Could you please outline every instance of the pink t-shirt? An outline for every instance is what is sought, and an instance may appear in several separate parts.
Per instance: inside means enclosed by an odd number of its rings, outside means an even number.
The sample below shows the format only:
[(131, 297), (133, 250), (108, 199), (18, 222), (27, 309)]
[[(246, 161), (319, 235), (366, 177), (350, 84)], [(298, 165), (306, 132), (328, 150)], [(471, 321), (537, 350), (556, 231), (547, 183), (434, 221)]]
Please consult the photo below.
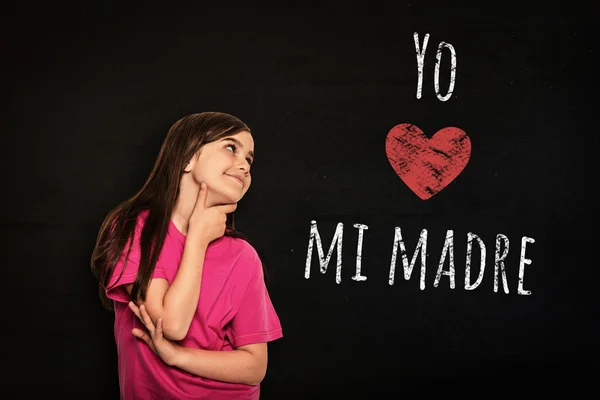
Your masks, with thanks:
[[(183, 346), (218, 351), (228, 351), (244, 345), (272, 341), (282, 337), (282, 329), (264, 282), (262, 265), (254, 248), (242, 239), (224, 236), (210, 243), (207, 249), (204, 262), (201, 291), (197, 308), (186, 337), (177, 343)], [(146, 329), (128, 306), (129, 296), (123, 285), (135, 282), (140, 256), (139, 237), (147, 212), (143, 210), (138, 218), (133, 245), (125, 268), (120, 278), (124, 257), (120, 260), (115, 269), (107, 291), (108, 297), (114, 300), (115, 312), (114, 331), (118, 355), (118, 374), (122, 400), (175, 399), (179, 400), (204, 399), (218, 400), (233, 399), (259, 399), (260, 385), (255, 386), (221, 382), (197, 376), (177, 368), (168, 366), (140, 339), (135, 337), (131, 332), (134, 327)], [(152, 278), (163, 278), (173, 283), (182, 255), (186, 238), (171, 221), (165, 241)]]

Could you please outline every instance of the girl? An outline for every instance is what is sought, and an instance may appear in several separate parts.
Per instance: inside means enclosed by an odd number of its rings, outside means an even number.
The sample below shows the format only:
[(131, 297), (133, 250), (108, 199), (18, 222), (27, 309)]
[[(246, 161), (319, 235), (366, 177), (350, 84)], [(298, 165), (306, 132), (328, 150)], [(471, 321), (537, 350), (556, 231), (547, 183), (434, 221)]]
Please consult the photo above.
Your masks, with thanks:
[(227, 225), (227, 215), (233, 212), (251, 184), (250, 168), (254, 158), (254, 142), (249, 128), (239, 119), (224, 113), (207, 112), (183, 117), (170, 128), (148, 179), (139, 192), (110, 212), (101, 225), (91, 260), (92, 271), (99, 282), (101, 299), (104, 305), (115, 312), (114, 332), (118, 355), (118, 371), (121, 399), (258, 399), (262, 380), (267, 369), (267, 343), (282, 337), (282, 330), (265, 285), (262, 264), (256, 251), (243, 235)]

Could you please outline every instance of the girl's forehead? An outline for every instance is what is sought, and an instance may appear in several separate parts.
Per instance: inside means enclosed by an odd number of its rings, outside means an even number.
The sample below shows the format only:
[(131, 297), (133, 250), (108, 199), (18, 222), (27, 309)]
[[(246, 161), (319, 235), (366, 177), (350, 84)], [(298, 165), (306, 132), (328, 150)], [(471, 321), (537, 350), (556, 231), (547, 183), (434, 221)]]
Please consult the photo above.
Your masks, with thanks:
[(241, 131), (231, 136), (240, 138), (244, 137), (247, 138), (251, 140), (253, 140), (253, 138), (250, 132), (246, 131)]
[(239, 142), (245, 147), (251, 147), (250, 150), (252, 150), (254, 146), (254, 141), (252, 136), (250, 132), (246, 131), (242, 131), (233, 135), (227, 136), (222, 139), (223, 140), (229, 139), (233, 139)]

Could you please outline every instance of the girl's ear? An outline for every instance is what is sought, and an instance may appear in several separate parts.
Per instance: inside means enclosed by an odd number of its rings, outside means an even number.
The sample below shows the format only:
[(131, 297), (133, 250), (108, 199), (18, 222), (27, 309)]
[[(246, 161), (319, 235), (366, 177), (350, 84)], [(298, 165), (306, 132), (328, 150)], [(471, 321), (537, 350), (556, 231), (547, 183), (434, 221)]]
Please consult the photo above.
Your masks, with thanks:
[(184, 169), (184, 173), (188, 173), (192, 171), (199, 156), (199, 152), (195, 154), (187, 164)]

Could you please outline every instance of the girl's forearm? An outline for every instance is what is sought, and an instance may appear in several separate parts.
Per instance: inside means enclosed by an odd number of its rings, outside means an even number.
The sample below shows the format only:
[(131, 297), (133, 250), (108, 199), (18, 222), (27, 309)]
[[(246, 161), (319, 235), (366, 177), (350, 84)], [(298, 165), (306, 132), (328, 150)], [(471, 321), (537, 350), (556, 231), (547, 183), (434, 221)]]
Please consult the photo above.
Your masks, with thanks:
[(258, 385), (264, 379), (266, 372), (266, 360), (246, 350), (239, 349), (228, 351), (215, 351), (179, 346), (177, 355), (170, 364), (192, 374), (214, 380), (231, 383), (238, 383), (250, 385)]
[(203, 267), (206, 250), (208, 244), (200, 243), (194, 238), (187, 237), (184, 249), (178, 270), (172, 283), (167, 290), (164, 296), (163, 303), (163, 320), (168, 329), (166, 329), (167, 336), (171, 339), (176, 340), (180, 340), (185, 337), (197, 308), (201, 287)]

